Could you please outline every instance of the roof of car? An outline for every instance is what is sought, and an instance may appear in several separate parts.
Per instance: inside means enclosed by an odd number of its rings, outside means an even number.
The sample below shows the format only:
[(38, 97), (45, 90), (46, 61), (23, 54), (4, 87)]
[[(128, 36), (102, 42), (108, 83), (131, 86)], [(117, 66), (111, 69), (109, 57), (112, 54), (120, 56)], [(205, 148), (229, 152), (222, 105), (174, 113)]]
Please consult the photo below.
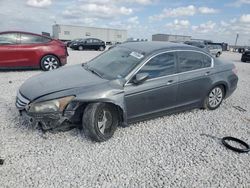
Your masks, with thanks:
[(132, 42), (124, 43), (119, 45), (120, 47), (124, 47), (138, 51), (142, 52), (141, 53), (148, 54), (155, 53), (153, 52), (164, 50), (169, 50), (186, 49), (200, 51), (204, 52), (204, 50), (200, 49), (200, 48), (184, 44), (180, 43), (167, 42), (149, 41), (145, 42)]
[(28, 32), (22, 31), (2, 31), (4, 32), (0, 32), (0, 34), (14, 33), (28, 34), (33, 35), (45, 37), (51, 39), (53, 39), (51, 37), (39, 34), (35, 33)]

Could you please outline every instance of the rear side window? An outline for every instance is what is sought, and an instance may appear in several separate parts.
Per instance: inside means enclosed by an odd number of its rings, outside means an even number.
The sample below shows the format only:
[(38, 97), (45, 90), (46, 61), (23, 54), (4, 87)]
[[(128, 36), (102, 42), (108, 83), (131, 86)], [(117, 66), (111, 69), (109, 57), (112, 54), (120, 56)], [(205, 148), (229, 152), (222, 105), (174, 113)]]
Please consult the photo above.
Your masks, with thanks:
[(210, 57), (206, 55), (203, 55), (202, 53), (203, 59), (203, 66), (204, 68), (211, 67), (212, 60), (211, 57)]
[(45, 37), (33, 35), (27, 34), (21, 34), (21, 44), (32, 44), (43, 43), (48, 42), (51, 40)]
[(93, 43), (100, 43), (101, 41), (97, 39), (93, 39)]
[(17, 34), (15, 33), (6, 33), (4, 34), (0, 34), (0, 45), (17, 44)]
[(178, 62), (179, 72), (185, 72), (199, 69), (209, 67), (211, 66), (211, 58), (208, 56), (204, 54), (197, 52), (185, 51), (181, 51), (183, 52), (178, 52)]
[(45, 43), (52, 41), (51, 40), (51, 39), (46, 37), (42, 37), (42, 41)]
[(166, 53), (158, 55), (150, 60), (150, 61), (146, 63), (138, 73), (147, 73), (149, 74), (149, 78), (155, 78), (169, 75), (177, 73), (176, 72), (175, 60), (175, 56), (174, 52), (168, 52), (170, 53)]

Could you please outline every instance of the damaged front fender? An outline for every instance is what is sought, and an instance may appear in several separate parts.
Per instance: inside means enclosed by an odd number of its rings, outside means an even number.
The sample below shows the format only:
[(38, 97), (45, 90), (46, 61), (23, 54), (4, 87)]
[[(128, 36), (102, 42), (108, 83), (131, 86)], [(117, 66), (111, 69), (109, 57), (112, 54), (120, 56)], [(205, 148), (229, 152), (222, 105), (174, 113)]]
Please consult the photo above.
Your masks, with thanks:
[(110, 103), (116, 106), (118, 106), (121, 111), (122, 112), (119, 112), (122, 118), (122, 122), (120, 123), (124, 126), (127, 126), (127, 112), (124, 97), (124, 91), (123, 82), (119, 80), (116, 80), (109, 82), (109, 84), (104, 84), (100, 86), (92, 87), (91, 90), (86, 90), (80, 94), (76, 96), (77, 97), (73, 100), (82, 103), (101, 102)]
[(52, 130), (60, 128), (64, 122), (77, 123), (81, 122), (81, 117), (85, 107), (89, 103), (97, 102), (101, 102), (110, 103), (118, 107), (117, 109), (119, 112), (121, 119), (121, 123), (123, 126), (127, 126), (127, 113), (126, 106), (124, 100), (124, 81), (117, 79), (119, 80), (108, 81), (104, 83), (95, 85), (90, 87), (79, 87), (61, 91), (52, 93), (38, 98), (32, 102), (39, 102), (46, 101), (62, 97), (75, 95), (75, 97), (66, 107), (63, 112), (50, 113), (44, 114), (46, 113), (31, 113), (24, 111), (29, 117), (33, 121), (32, 124), (36, 124), (40, 123), (44, 129), (48, 130)]

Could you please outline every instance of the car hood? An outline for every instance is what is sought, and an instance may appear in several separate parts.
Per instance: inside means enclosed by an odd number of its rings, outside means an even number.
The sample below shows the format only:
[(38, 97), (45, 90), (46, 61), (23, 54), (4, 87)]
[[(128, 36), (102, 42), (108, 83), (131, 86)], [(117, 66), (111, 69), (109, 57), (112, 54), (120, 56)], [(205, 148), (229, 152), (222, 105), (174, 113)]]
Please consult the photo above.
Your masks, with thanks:
[(36, 76), (30, 78), (26, 81), (22, 85), (19, 90), (22, 95), (31, 101), (43, 96), (57, 92), (62, 91), (68, 90), (74, 88), (82, 87), (100, 84), (108, 81), (104, 79), (103, 79), (92, 73), (84, 69), (81, 64), (72, 66), (65, 67), (59, 68), (59, 69), (44, 73), (42, 73)]

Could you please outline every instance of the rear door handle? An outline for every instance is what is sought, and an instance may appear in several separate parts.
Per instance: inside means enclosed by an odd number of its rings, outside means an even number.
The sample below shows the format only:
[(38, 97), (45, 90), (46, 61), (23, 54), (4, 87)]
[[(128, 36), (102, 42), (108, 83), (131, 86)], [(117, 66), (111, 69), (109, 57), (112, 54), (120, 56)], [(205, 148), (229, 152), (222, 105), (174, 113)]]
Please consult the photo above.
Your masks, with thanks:
[(169, 85), (173, 83), (175, 81), (173, 80), (169, 80), (167, 83), (167, 85)]
[(208, 71), (204, 74), (207, 75), (211, 74), (210, 73), (210, 71)]

